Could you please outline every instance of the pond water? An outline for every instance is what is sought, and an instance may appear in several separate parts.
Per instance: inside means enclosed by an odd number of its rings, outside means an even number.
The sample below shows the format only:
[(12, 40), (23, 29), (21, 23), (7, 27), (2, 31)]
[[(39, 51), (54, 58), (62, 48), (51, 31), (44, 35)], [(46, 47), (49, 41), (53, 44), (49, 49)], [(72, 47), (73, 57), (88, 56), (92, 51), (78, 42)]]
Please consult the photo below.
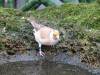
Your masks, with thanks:
[(19, 61), (15, 62), (7, 63), (0, 65), (0, 75), (92, 75), (92, 74), (85, 70), (78, 67), (66, 64), (64, 64), (53, 62), (45, 61), (42, 60), (38, 61)]
[(65, 53), (57, 53), (53, 55), (48, 55), (47, 53), (45, 57), (41, 57), (36, 55), (36, 52), (32, 51), (29, 51), (23, 54), (19, 54), (13, 55), (10, 56), (5, 54), (6, 53), (1, 53), (0, 56), (0, 75), (92, 75), (97, 74), (95, 75), (100, 75), (100, 69), (93, 69), (89, 67), (86, 67), (89, 65), (86, 65), (80, 62), (80, 56), (77, 55), (71, 56)]

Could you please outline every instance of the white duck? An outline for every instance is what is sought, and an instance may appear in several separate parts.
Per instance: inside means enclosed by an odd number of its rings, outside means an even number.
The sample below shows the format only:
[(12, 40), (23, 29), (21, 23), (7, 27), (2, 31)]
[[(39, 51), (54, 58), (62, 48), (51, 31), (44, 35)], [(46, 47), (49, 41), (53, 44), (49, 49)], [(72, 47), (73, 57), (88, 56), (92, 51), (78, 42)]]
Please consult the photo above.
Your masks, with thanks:
[(58, 30), (56, 30), (52, 28), (45, 26), (41, 24), (36, 23), (34, 19), (35, 18), (29, 17), (27, 20), (31, 23), (34, 28), (33, 31), (35, 32), (33, 33), (35, 37), (35, 39), (39, 46), (39, 53), (42, 57), (43, 56), (45, 55), (43, 51), (42, 53), (41, 46), (44, 45), (54, 45), (58, 43), (60, 39), (59, 40), (59, 35), (60, 35)]

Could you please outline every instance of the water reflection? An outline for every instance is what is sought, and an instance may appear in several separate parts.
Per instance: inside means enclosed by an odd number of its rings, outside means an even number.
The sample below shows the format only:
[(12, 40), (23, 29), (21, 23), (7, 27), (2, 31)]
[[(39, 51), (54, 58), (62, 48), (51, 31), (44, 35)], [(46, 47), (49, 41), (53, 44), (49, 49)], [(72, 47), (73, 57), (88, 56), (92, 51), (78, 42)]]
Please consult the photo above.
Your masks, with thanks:
[(35, 62), (31, 61), (24, 61), (16, 62), (8, 63), (0, 65), (0, 75), (93, 75), (87, 71), (75, 66), (72, 66), (67, 64), (63, 64), (52, 62), (46, 61), (40, 60), (42, 61), (33, 61)]

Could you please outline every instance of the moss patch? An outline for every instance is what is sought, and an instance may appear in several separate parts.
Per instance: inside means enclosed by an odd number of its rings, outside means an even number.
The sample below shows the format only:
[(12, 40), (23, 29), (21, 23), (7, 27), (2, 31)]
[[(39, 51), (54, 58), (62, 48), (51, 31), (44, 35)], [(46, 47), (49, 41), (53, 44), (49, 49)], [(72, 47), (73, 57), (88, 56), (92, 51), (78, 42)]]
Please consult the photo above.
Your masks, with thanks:
[(39, 11), (32, 11), (32, 15), (37, 19), (38, 19), (39, 22), (48, 26), (54, 27), (59, 29), (62, 33), (63, 31), (64, 36), (62, 38), (61, 36), (62, 43), (58, 44), (60, 45), (58, 46), (65, 47), (69, 50), (74, 53), (80, 52), (80, 54), (82, 62), (89, 63), (93, 65), (98, 66), (94, 64), (98, 64), (96, 63), (100, 62), (99, 57), (100, 59), (100, 48), (99, 50), (100, 46), (99, 44), (98, 46), (97, 42), (99, 42), (100, 45), (100, 43), (100, 9), (98, 4), (65, 4), (59, 7), (49, 7), (43, 10)]
[[(27, 49), (33, 49), (36, 47), (36, 43), (33, 36), (32, 31), (32, 26), (28, 23), (26, 21), (24, 18), (24, 17), (28, 17), (29, 15), (33, 15), (38, 21), (38, 22), (51, 27), (59, 29), (62, 34), (64, 35), (60, 36), (62, 42), (55, 46), (54, 50), (60, 50), (60, 51), (65, 49), (73, 53), (75, 53), (79, 52), (81, 57), (82, 62), (91, 63), (92, 63), (92, 65), (99, 62), (100, 65), (100, 62), (100, 24), (100, 9), (98, 5), (96, 4), (65, 4), (59, 7), (49, 7), (43, 10), (37, 11), (32, 10), (28, 12), (23, 12), (18, 10), (12, 9), (8, 9), (0, 8), (0, 51), (5, 50), (8, 52), (10, 51), (13, 52), (19, 51), (23, 51)], [(44, 49), (46, 49), (45, 47)]]
[(13, 51), (24, 50), (28, 48), (30, 45), (29, 46), (30, 42), (31, 44), (30, 39), (33, 40), (29, 37), (31, 36), (31, 37), (33, 36), (31, 30), (32, 28), (30, 24), (29, 26), (28, 22), (27, 24), (24, 18), (26, 15), (26, 13), (24, 13), (21, 11), (15, 9), (1, 8), (0, 9), (0, 51), (5, 50), (10, 51), (8, 50)]
[(53, 21), (59, 23), (58, 25), (62, 25), (62, 26), (66, 23), (70, 23), (79, 24), (83, 26), (88, 26), (86, 27), (91, 28), (100, 29), (100, 25), (99, 27), (100, 23), (100, 9), (98, 5), (94, 4), (65, 4), (60, 7), (50, 7), (45, 9), (41, 11), (33, 11), (33, 15), (38, 18), (44, 20), (48, 20)]

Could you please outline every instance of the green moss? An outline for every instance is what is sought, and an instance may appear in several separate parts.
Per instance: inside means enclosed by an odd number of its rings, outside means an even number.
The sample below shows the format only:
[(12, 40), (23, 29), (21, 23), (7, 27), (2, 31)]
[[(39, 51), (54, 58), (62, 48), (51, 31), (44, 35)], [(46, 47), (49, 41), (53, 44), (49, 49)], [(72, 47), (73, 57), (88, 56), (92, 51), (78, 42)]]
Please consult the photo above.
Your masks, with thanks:
[[(65, 4), (60, 7), (49, 7), (43, 10), (39, 10), (26, 12), (22, 12), (18, 10), (12, 9), (10, 9), (0, 8), (0, 44), (0, 50), (17, 50), (30, 48), (34, 48), (36, 45), (36, 43), (33, 36), (32, 31), (32, 26), (23, 19), (24, 17), (28, 17), (29, 15), (33, 15), (38, 21), (39, 22), (43, 24), (54, 28), (58, 28), (64, 35), (59, 37), (61, 37), (61, 43), (57, 45), (58, 49), (60, 47), (68, 48), (70, 52), (71, 51), (74, 52), (81, 51), (79, 52), (83, 54), (82, 58), (85, 56), (88, 56), (84, 58), (88, 58), (89, 63), (90, 62), (92, 62), (90, 58), (92, 56), (94, 60), (94, 56), (96, 59), (100, 57), (100, 49), (99, 45), (97, 46), (95, 42), (100, 42), (100, 9), (98, 5), (94, 4)], [(4, 33), (3, 30), (5, 26), (6, 30)], [(95, 56), (96, 53), (99, 56)], [(83, 61), (84, 60), (86, 59), (82, 59)], [(77, 47), (78, 45), (79, 47), (79, 48)]]
[[(6, 45), (9, 39), (11, 41), (16, 41), (14, 43), (16, 44), (17, 41), (21, 39), (19, 35), (23, 36), (22, 35), (21, 28), (25, 23), (26, 22), (22, 19), (25, 15), (26, 14), (21, 11), (14, 9), (9, 8), (11, 9), (8, 8), (0, 8), (0, 50), (5, 50), (9, 49), (7, 45), (6, 47)], [(15, 48), (10, 48), (10, 50), (13, 50)], [(10, 42), (9, 44), (11, 44)], [(6, 41), (3, 41), (4, 40)]]
[[(63, 28), (62, 32), (66, 32), (64, 34), (65, 37), (64, 38), (62, 36), (61, 39), (63, 38), (62, 42), (63, 43), (62, 46), (64, 45), (65, 46), (71, 51), (75, 53), (76, 52), (80, 50), (81, 55), (79, 55), (83, 58), (80, 60), (85, 61), (85, 59), (87, 63), (97, 63), (99, 59), (98, 59), (100, 56), (100, 47), (99, 45), (97, 46), (96, 42), (99, 42), (100, 44), (100, 9), (99, 4), (98, 6), (95, 2), (94, 4), (65, 4), (60, 7), (49, 7), (43, 10), (38, 11), (34, 11), (33, 9), (32, 13), (34, 14), (31, 14), (43, 24), (48, 25), (49, 23), (49, 26), (54, 26), (52, 27), (56, 26), (56, 28), (60, 29), (60, 27)], [(76, 44), (80, 44), (80, 48), (77, 49), (77, 48)], [(72, 45), (74, 46), (69, 46)], [(97, 53), (97, 57), (96, 55)], [(95, 61), (94, 59), (95, 57)], [(45, 22), (47, 23), (44, 23)]]
[(25, 14), (20, 11), (14, 9), (10, 9), (6, 8), (5, 9), (1, 8), (0, 11), (0, 18), (1, 16), (0, 21), (0, 26), (2, 27), (6, 27), (7, 30), (12, 31), (16, 31), (20, 28), (20, 24), (21, 26), (23, 21), (22, 22), (21, 17), (25, 16), (23, 15)]
[(96, 0), (96, 1), (100, 6), (100, 0)]
[(40, 19), (40, 18), (45, 20), (49, 20), (59, 22), (59, 26), (62, 22), (65, 23), (69, 23), (80, 24), (82, 27), (83, 25), (89, 27), (87, 28), (91, 28), (100, 29), (100, 25), (99, 27), (100, 23), (100, 10), (99, 6), (98, 6), (95, 4), (65, 4), (60, 7), (49, 7), (41, 11), (33, 11), (33, 15), (38, 18)]

